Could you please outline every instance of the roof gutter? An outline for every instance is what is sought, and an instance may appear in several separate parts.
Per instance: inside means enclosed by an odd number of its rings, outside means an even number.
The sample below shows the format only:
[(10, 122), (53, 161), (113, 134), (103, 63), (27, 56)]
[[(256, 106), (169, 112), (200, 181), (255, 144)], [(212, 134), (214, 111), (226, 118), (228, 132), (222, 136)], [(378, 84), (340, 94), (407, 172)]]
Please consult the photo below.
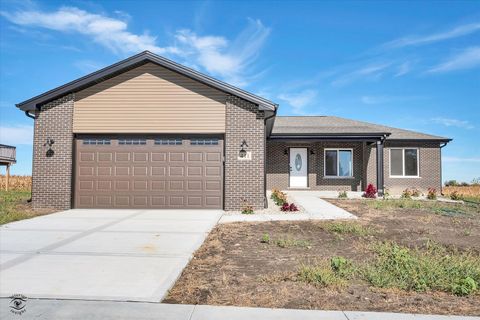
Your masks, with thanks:
[[(268, 120), (274, 118), (276, 115), (278, 108), (278, 104), (271, 115), (264, 118), (264, 159), (266, 159), (267, 147), (267, 137), (271, 135), (271, 131), (273, 128), (273, 123), (270, 129), (270, 132), (267, 132), (268, 128), (267, 123)], [(264, 165), (264, 208), (268, 208), (267, 192), (266, 187), (267, 189), (267, 164), (265, 160), (263, 161)]]
[(35, 120), (36, 118), (36, 116), (29, 113), (31, 112), (27, 110), (26, 112), (25, 110), (25, 114), (26, 116)]

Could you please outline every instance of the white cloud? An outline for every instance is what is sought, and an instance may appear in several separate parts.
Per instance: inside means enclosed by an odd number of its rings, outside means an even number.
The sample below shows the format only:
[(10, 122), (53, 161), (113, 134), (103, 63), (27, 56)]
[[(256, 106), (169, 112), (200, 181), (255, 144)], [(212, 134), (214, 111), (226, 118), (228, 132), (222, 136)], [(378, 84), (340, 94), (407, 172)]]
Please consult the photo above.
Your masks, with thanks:
[(449, 30), (442, 32), (428, 35), (420, 36), (410, 36), (397, 39), (389, 42), (383, 45), (384, 48), (398, 48), (417, 45), (421, 45), (464, 36), (476, 32), (480, 30), (480, 23), (473, 23), (471, 24), (461, 25)]
[(378, 104), (382, 104), (391, 101), (391, 98), (387, 96), (362, 96), (361, 98), (361, 102), (368, 105)]
[[(64, 32), (76, 32), (90, 37), (96, 42), (104, 46), (117, 53), (129, 53), (147, 50), (161, 54), (177, 52), (174, 47), (159, 47), (156, 43), (156, 38), (147, 34), (139, 35), (127, 31), (128, 25), (126, 21), (98, 14), (94, 14), (74, 7), (62, 7), (56, 11), (50, 12), (44, 12), (36, 10), (32, 10), (18, 11), (13, 13), (1, 12), (3, 16), (13, 23), (22, 26), (37, 27)], [(124, 15), (121, 15), (123, 19), (126, 19)]]
[(392, 95), (365, 95), (360, 98), (360, 101), (364, 104), (370, 105), (379, 104), (383, 104), (393, 102), (402, 102), (416, 100), (424, 100), (429, 98), (427, 96), (405, 95), (398, 96)]
[(440, 64), (427, 71), (433, 73), (449, 72), (450, 71), (469, 69), (477, 67), (480, 67), (480, 47), (470, 47)]
[(3, 144), (11, 145), (15, 146), (20, 145), (32, 145), (33, 139), (33, 126), (27, 126), (22, 126), (9, 127), (5, 126), (0, 126), (0, 143)]
[[(183, 63), (195, 69), (202, 69), (235, 85), (246, 85), (248, 81), (259, 75), (253, 68), (253, 64), (270, 33), (270, 29), (264, 26), (260, 20), (249, 19), (248, 25), (237, 37), (232, 40), (217, 35), (199, 35), (190, 29), (183, 29), (173, 33), (177, 44), (163, 47), (157, 44), (157, 37), (147, 34), (136, 34), (128, 31), (128, 21), (132, 19), (127, 13), (117, 12), (118, 18), (113, 18), (105, 15), (92, 13), (73, 7), (62, 7), (52, 12), (46, 12), (31, 8), (14, 12), (0, 12), (0, 14), (17, 26), (33, 28), (37, 27), (67, 33), (77, 33), (90, 38), (95, 42), (118, 54), (126, 54), (137, 53), (145, 50), (169, 56), (178, 56), (184, 59)], [(79, 62), (77, 67), (83, 70), (93, 69), (93, 64), (88, 65), (83, 62)], [(36, 32), (36, 30), (26, 29), (30, 32)]]
[(410, 61), (406, 61), (398, 66), (398, 69), (396, 75), (395, 73), (395, 77), (403, 76), (404, 75), (410, 72), (412, 67)]
[(251, 68), (267, 38), (270, 33), (270, 29), (264, 26), (260, 20), (255, 20), (249, 19), (248, 25), (232, 42), (221, 36), (200, 36), (190, 30), (186, 29), (178, 31), (175, 36), (179, 43), (179, 47), (185, 57), (191, 59), (194, 64), (202, 67), (211, 74), (218, 76), (235, 85), (246, 85), (252, 72)]
[(378, 64), (372, 64), (353, 71), (341, 76), (330, 83), (334, 86), (342, 86), (350, 83), (357, 80), (362, 80), (366, 79), (375, 80), (381, 77), (382, 73), (392, 64), (388, 63), (382, 63)]
[(318, 92), (314, 90), (305, 90), (299, 93), (281, 94), (278, 97), (278, 98), (287, 102), (291, 106), (293, 107), (293, 112), (296, 114), (303, 114), (303, 108), (309, 105), (314, 101), (317, 96)]
[(465, 157), (467, 158), (459, 157), (451, 157), (446, 156), (442, 157), (442, 160), (446, 162), (480, 162), (480, 157), (469, 157), (471, 158)]
[(449, 118), (436, 117), (438, 118), (432, 118), (431, 121), (448, 127), (456, 127), (468, 129), (472, 129), (475, 127), (467, 121), (465, 120), (461, 120)]

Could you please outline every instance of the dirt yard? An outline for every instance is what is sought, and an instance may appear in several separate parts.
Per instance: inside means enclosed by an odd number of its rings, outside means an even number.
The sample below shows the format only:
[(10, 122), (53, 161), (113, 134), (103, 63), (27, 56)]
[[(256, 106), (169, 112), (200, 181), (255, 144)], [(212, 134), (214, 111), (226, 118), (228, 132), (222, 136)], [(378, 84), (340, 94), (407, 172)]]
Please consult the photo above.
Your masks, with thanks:
[[(480, 295), (478, 289), (467, 295), (460, 295), (444, 290), (414, 290), (374, 286), (360, 276), (342, 279), (324, 277), (322, 272), (316, 279), (322, 280), (323, 285), (302, 280), (301, 270), (303, 266), (311, 265), (337, 257), (342, 257), (359, 266), (367, 264), (376, 258), (371, 245), (391, 241), (403, 246), (421, 249), (428, 243), (432, 241), (455, 254), (470, 254), (475, 260), (480, 258), (480, 208), (476, 205), (461, 205), (419, 201), (400, 201), (332, 200), (330, 201), (359, 216), (358, 222), (349, 223), (335, 222), (290, 222), (238, 223), (219, 225), (214, 229), (185, 270), (164, 302), (172, 303), (226, 305), (283, 308), (406, 312), (440, 314), (480, 315)], [(477, 268), (474, 273), (476, 278), (480, 275)]]

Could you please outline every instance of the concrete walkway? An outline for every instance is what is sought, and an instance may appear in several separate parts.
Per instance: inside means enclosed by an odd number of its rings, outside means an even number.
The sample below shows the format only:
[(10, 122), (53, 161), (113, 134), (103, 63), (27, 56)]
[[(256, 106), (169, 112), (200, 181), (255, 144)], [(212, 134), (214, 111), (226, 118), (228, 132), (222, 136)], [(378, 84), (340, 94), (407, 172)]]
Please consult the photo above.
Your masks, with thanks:
[(33, 298), (137, 301), (160, 302), (173, 285), (195, 252), (203, 242), (210, 230), (215, 226), (223, 211), (217, 210), (127, 210), (75, 209), (7, 224), (0, 227), (0, 297), (8, 297), (14, 294), (21, 294)]
[(301, 213), (264, 213), (248, 215), (242, 214), (224, 214), (218, 223), (245, 222), (255, 222), (278, 221), (290, 221), (313, 220), (323, 220), (346, 219), (356, 219), (357, 217), (347, 211), (332, 204), (318, 197), (323, 193), (320, 191), (284, 191), (293, 202), (303, 207), (305, 211)]
[(371, 312), (341, 311), (302, 310), (284, 309), (250, 308), (221, 306), (193, 305), (180, 305), (151, 303), (100, 301), (48, 300), (26, 300), (25, 311), (21, 316), (14, 314), (10, 311), (10, 299), (0, 299), (0, 319), (54, 319), (61, 320), (66, 319), (79, 320), (90, 319), (88, 320), (101, 319), (109, 320), (134, 319), (191, 320), (248, 320), (252, 319), (271, 320), (374, 320), (465, 320), (480, 319), (479, 317), (447, 316)]

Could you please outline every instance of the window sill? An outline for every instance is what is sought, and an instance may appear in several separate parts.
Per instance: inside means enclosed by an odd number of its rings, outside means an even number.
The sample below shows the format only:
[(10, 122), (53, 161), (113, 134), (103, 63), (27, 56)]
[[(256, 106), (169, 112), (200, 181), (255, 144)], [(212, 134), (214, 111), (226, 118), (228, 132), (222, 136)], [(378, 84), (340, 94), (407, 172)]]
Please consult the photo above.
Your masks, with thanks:
[(389, 178), (395, 179), (399, 178), (397, 179), (418, 179), (422, 177), (418, 176), (389, 176)]
[(355, 177), (351, 176), (346, 177), (338, 176), (325, 176), (322, 178), (327, 179), (347, 179), (345, 180), (351, 179), (355, 179)]

